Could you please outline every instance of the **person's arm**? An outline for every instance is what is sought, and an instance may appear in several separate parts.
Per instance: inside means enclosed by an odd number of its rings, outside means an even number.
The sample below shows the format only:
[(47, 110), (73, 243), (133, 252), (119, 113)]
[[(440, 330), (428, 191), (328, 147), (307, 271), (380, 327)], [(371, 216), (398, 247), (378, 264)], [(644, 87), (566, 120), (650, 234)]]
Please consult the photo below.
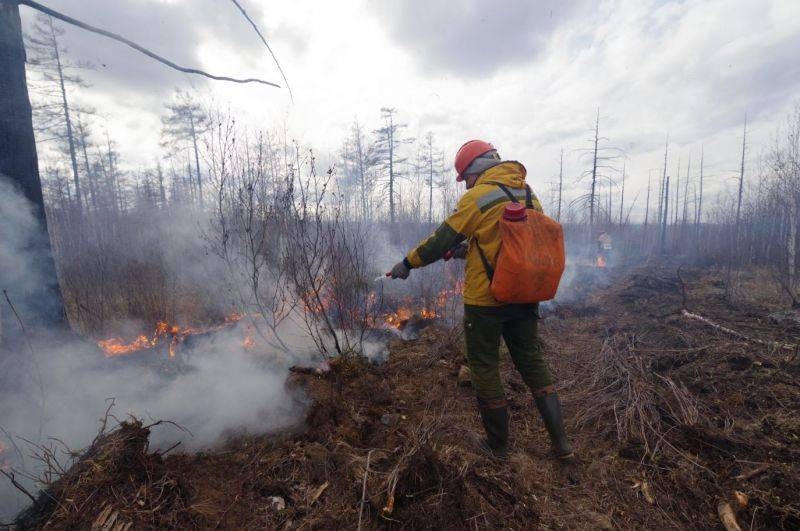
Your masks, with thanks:
[(454, 213), (449, 216), (432, 234), (411, 251), (402, 261), (403, 266), (409, 269), (421, 267), (437, 261), (443, 257), (447, 251), (473, 235), (479, 221), (480, 211), (471, 194), (467, 193), (461, 198)]

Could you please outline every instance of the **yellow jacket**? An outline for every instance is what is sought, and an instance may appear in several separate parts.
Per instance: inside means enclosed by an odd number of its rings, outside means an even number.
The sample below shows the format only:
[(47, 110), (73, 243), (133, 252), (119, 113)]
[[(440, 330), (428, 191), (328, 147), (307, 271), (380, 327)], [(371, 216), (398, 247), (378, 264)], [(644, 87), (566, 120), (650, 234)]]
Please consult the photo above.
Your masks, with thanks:
[[(521, 203), (525, 203), (525, 184), (526, 170), (521, 163), (514, 161), (505, 161), (485, 171), (479, 178), (474, 187), (468, 190), (461, 198), (454, 213), (438, 227), (436, 231), (409, 253), (406, 258), (411, 267), (421, 267), (437, 261), (452, 247), (465, 239), (470, 240), (466, 260), (466, 268), (463, 298), (465, 304), (479, 306), (499, 306), (503, 304), (494, 299), (489, 288), (489, 279), (477, 247), (478, 244), (493, 268), (500, 249), (499, 221), (505, 206), (511, 200), (495, 183), (501, 183), (511, 190)], [(542, 211), (541, 205), (536, 195), (531, 195), (535, 210)]]

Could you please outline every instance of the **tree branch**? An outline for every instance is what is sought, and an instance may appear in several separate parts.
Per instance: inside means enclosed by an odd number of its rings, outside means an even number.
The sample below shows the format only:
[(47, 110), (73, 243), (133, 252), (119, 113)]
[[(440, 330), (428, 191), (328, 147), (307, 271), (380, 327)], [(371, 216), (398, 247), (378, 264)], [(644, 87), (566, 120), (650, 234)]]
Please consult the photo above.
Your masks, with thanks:
[(180, 66), (129, 40), (119, 35), (90, 25), (53, 10), (32, 0), (17, 0), (20, 5), (24, 5), (67, 23), (88, 31), (99, 34), (122, 43), (169, 67), (184, 73), (200, 75), (214, 80), (238, 83), (258, 83), (280, 88), (278, 84), (255, 78), (240, 79), (223, 76), (217, 76), (198, 69), (184, 67)]
[(265, 38), (257, 26), (237, 0), (231, 0), (251, 25), (266, 47), (273, 59), (286, 85), (290, 96), (290, 100), (294, 103), (292, 91), (284, 72), (276, 56), (267, 42)]

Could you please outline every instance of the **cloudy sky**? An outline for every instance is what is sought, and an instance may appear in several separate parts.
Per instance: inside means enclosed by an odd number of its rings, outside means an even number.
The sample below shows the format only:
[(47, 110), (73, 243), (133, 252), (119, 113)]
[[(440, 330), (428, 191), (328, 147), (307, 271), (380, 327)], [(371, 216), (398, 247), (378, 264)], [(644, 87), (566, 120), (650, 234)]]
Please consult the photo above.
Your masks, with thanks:
[[(706, 173), (718, 188), (730, 183), (739, 165), (743, 116), (748, 115), (751, 166), (771, 144), (788, 111), (800, 98), (800, 3), (796, 0), (610, 0), (606, 1), (504, 0), (388, 0), (290, 1), (240, 0), (262, 29), (280, 61), (293, 90), (294, 104), (285, 89), (215, 83), (169, 70), (120, 44), (69, 27), (63, 38), (71, 58), (94, 62), (96, 69), (85, 76), (92, 84), (75, 97), (95, 106), (131, 168), (153, 163), (158, 155), (159, 116), (175, 88), (194, 88), (205, 98), (231, 108), (248, 127), (287, 128), (294, 137), (323, 154), (336, 152), (355, 117), (370, 130), (379, 126), (379, 108), (395, 106), (411, 137), (433, 131), (449, 161), (462, 141), (475, 137), (491, 140), (505, 158), (519, 159), (529, 168), (529, 182), (544, 196), (558, 173), (559, 151), (564, 148), (566, 179), (572, 189), (584, 166), (580, 150), (589, 146), (596, 111), (600, 109), (600, 131), (610, 145), (626, 150), (631, 199), (639, 189), (642, 207), (649, 172), (659, 173), (666, 134), (670, 139), (670, 173), (674, 174), (679, 156), (684, 174), (690, 157), (696, 170), (702, 145), (705, 151)], [(228, 0), (44, 0), (48, 6), (127, 37), (183, 65), (199, 67), (220, 75), (263, 78), (282, 83), (279, 72), (255, 33)], [(29, 24), (34, 14), (23, 6), (23, 18)]]

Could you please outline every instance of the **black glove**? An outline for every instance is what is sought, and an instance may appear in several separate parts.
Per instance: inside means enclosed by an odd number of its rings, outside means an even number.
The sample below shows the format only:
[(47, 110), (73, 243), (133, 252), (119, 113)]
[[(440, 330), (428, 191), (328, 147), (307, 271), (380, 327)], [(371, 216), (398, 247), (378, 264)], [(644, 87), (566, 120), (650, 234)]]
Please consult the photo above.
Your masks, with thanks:
[(452, 257), (456, 259), (466, 259), (466, 257), (469, 246), (468, 242), (463, 242), (451, 248), (452, 253)]
[(394, 265), (390, 273), (392, 279), (407, 279), (410, 273), (410, 268), (408, 263), (404, 257), (404, 260)]

